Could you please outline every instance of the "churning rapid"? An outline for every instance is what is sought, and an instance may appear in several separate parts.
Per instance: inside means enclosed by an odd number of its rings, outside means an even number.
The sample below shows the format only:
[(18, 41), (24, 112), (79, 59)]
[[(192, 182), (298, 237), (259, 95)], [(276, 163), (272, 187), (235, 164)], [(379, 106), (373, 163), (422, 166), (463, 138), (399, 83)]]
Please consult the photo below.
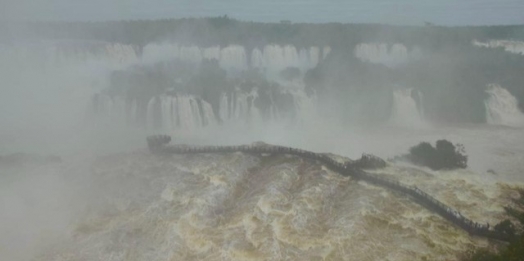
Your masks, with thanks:
[[(188, 155), (155, 156), (144, 150), (99, 158), (89, 167), (93, 180), (89, 186), (91, 198), (90, 202), (74, 224), (70, 239), (40, 255), (40, 260), (235, 260), (296, 260), (316, 258), (327, 260), (368, 260), (387, 259), (392, 260), (454, 258), (457, 254), (474, 245), (486, 245), (486, 240), (471, 237), (445, 220), (412, 202), (407, 198), (375, 186), (343, 177), (314, 162), (309, 162), (293, 156), (264, 155), (256, 156), (241, 153)], [(482, 221), (492, 223), (501, 217), (500, 205), (511, 202), (510, 190), (495, 184), (487, 185), (474, 178), (475, 174), (464, 172), (461, 177), (451, 173), (442, 178), (419, 169), (396, 166), (385, 171), (399, 176), (402, 181), (412, 182), (434, 193), (440, 199), (450, 205), (461, 209), (462, 213)], [(60, 172), (59, 168), (51, 167), (55, 171)], [(481, 211), (476, 205), (484, 206)]]
[[(323, 153), (340, 162), (356, 158), (365, 152), (387, 159), (402, 154), (420, 142), (445, 139), (464, 144), (469, 158), (467, 169), (435, 171), (389, 160), (386, 167), (371, 173), (417, 187), (476, 222), (493, 225), (505, 219), (504, 206), (515, 204), (516, 186), (523, 184), (524, 116), (518, 74), (499, 66), (489, 67), (494, 59), (509, 59), (517, 69), (522, 55), (522, 44), (514, 40), (466, 39), (446, 42), (446, 48), (434, 47), (443, 39), (429, 40), (426, 30), (441, 30), (431, 27), (419, 29), (421, 38), (383, 37), (384, 28), (374, 32), (374, 26), (347, 32), (334, 25), (306, 25), (294, 31), (294, 24), (274, 24), (275, 28), (254, 24), (228, 32), (228, 18), (219, 18), (210, 29), (194, 20), (185, 21), (176, 37), (120, 38), (112, 31), (95, 30), (93, 40), (63, 38), (28, 41), (0, 43), (0, 77), (5, 87), (0, 90), (0, 217), (0, 259), (15, 260), (386, 260), (458, 260), (461, 254), (476, 247), (491, 246), (493, 242), (471, 235), (399, 193), (336, 173), (319, 162), (289, 155), (267, 153), (257, 154), (237, 152), (216, 154), (152, 155), (143, 140), (149, 134), (169, 133), (177, 144), (206, 145), (233, 145), (263, 142)], [(204, 28), (210, 32), (226, 30), (225, 34), (187, 33)]]

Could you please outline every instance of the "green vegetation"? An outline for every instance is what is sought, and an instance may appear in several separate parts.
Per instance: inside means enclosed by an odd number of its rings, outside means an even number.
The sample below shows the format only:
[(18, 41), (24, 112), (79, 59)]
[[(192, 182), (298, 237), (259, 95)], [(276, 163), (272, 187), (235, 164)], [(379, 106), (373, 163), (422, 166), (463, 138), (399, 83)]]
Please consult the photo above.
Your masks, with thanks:
[[(514, 240), (507, 245), (503, 247), (496, 252), (485, 249), (480, 249), (470, 252), (463, 259), (463, 261), (524, 261), (524, 235), (521, 231), (519, 234), (515, 225), (509, 220), (505, 220), (493, 227), (497, 230), (510, 234), (516, 235)], [(524, 212), (511, 207), (505, 208), (508, 215), (516, 219), (519, 223), (520, 227), (524, 226)], [(520, 198), (515, 201), (517, 207), (522, 209), (524, 206), (524, 190), (519, 190)]]
[(423, 142), (413, 147), (411, 147), (408, 154), (401, 157), (417, 165), (426, 166), (434, 170), (446, 169), (467, 168), (467, 157), (465, 154), (465, 147), (461, 144), (454, 145), (450, 142), (446, 140), (438, 140), (436, 143), (436, 147), (433, 147), (429, 142)]

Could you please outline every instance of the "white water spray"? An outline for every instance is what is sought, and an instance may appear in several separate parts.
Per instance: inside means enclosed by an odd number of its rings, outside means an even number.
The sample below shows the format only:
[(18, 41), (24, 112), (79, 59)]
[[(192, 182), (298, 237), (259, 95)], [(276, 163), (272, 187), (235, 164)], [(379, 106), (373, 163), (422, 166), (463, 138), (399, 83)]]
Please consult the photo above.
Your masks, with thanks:
[(419, 128), (425, 126), (425, 122), (423, 117), (423, 113), (422, 106), (418, 106), (414, 98), (413, 100), (413, 94), (418, 95), (419, 99), (419, 102), (422, 101), (420, 92), (412, 93), (415, 91), (412, 89), (400, 89), (394, 91), (393, 96), (394, 100), (393, 104), (393, 108), (391, 118), (391, 122), (397, 126), (413, 128)]
[[(205, 100), (189, 95), (179, 95), (175, 96), (163, 95), (153, 97), (142, 107), (138, 106), (138, 101), (134, 99), (126, 99), (117, 96), (113, 97), (103, 94), (97, 94), (93, 100), (90, 110), (93, 123), (106, 127), (143, 127), (151, 131), (162, 130), (168, 132), (175, 131), (189, 131), (216, 126), (219, 122), (223, 125), (242, 124), (253, 126), (259, 126), (268, 122), (284, 122), (305, 123), (309, 121), (314, 122), (316, 109), (316, 96), (308, 97), (303, 90), (287, 90), (293, 97), (293, 107), (288, 111), (281, 111), (272, 99), (266, 111), (262, 111), (255, 105), (258, 98), (258, 91), (254, 89), (248, 93), (244, 93), (238, 90), (232, 93), (223, 93), (218, 104), (218, 111), (214, 112), (212, 105)], [(145, 115), (145, 125), (144, 127), (139, 115)]]
[(518, 107), (518, 101), (510, 92), (498, 85), (493, 84), (489, 85), (486, 91), (489, 95), (489, 98), (485, 101), (486, 113), (487, 113), (486, 117), (488, 124), (497, 125), (502, 125), (518, 127), (524, 126), (524, 115)]
[(523, 41), (501, 40), (491, 40), (486, 42), (482, 42), (475, 40), (472, 43), (474, 46), (488, 48), (504, 48), (505, 51), (513, 53), (518, 54), (524, 55), (524, 43)]
[(381, 64), (385, 65), (389, 67), (393, 67), (407, 62), (411, 60), (416, 59), (421, 56), (421, 52), (419, 48), (415, 48), (411, 51), (407, 49), (407, 47), (402, 44), (394, 44), (390, 46), (384, 43), (363, 43), (356, 46), (354, 52), (355, 56), (361, 60), (367, 62)]
[(248, 59), (249, 50), (242, 46), (238, 45), (231, 45), (221, 48), (218, 46), (203, 48), (196, 46), (185, 46), (174, 43), (151, 43), (144, 47), (141, 59), (145, 63), (152, 63), (177, 59), (183, 61), (196, 64), (200, 63), (204, 59), (214, 59), (218, 60), (221, 67), (230, 72), (234, 72), (247, 70), (250, 66), (261, 70), (273, 75), (288, 67), (296, 67), (304, 71), (315, 67), (331, 51), (331, 47), (324, 47), (321, 54), (321, 49), (315, 46), (298, 49), (295, 46), (289, 45), (282, 46), (273, 44), (264, 46), (262, 49), (256, 48), (251, 51), (251, 59)]
[(219, 113), (220, 117), (223, 122), (241, 122), (253, 124), (254, 123), (262, 123), (262, 118), (261, 114), (256, 106), (255, 108), (254, 101), (258, 98), (258, 93), (254, 90), (249, 93), (245, 93), (235, 92), (229, 96), (225, 93), (221, 95), (221, 98), (219, 106)]

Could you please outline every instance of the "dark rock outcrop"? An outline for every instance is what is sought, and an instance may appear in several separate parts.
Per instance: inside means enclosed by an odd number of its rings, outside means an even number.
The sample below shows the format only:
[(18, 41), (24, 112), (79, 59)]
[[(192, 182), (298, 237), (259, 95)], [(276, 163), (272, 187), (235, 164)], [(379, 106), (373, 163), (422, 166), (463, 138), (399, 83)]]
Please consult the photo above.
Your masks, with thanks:
[(453, 145), (450, 141), (444, 140), (438, 140), (435, 147), (427, 142), (422, 142), (415, 146), (411, 147), (408, 154), (398, 156), (393, 159), (395, 161), (406, 161), (416, 165), (428, 167), (433, 170), (446, 170), (462, 168), (467, 168), (467, 163), (468, 157), (465, 153), (465, 147), (461, 144), (457, 144)]

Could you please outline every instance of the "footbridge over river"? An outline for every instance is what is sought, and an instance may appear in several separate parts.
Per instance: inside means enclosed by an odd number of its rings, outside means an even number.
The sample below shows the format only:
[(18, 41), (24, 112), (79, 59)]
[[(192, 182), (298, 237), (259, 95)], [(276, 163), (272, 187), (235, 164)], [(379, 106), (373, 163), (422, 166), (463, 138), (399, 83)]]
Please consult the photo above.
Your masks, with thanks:
[(151, 152), (157, 154), (187, 154), (210, 153), (228, 153), (239, 152), (255, 154), (267, 153), (268, 154), (287, 154), (297, 156), (304, 159), (317, 161), (324, 165), (331, 170), (345, 176), (347, 176), (379, 186), (384, 187), (407, 196), (430, 211), (436, 213), (445, 219), (472, 235), (508, 242), (512, 240), (512, 236), (495, 230), (487, 225), (475, 222), (463, 216), (458, 212), (415, 186), (409, 186), (402, 184), (398, 181), (374, 174), (368, 173), (350, 163), (341, 163), (335, 160), (328, 155), (299, 149), (281, 146), (263, 144), (259, 144), (235, 146), (199, 146), (177, 145), (167, 145), (171, 141), (171, 137), (166, 135), (159, 135), (157, 136), (151, 136), (147, 138), (148, 145)]

